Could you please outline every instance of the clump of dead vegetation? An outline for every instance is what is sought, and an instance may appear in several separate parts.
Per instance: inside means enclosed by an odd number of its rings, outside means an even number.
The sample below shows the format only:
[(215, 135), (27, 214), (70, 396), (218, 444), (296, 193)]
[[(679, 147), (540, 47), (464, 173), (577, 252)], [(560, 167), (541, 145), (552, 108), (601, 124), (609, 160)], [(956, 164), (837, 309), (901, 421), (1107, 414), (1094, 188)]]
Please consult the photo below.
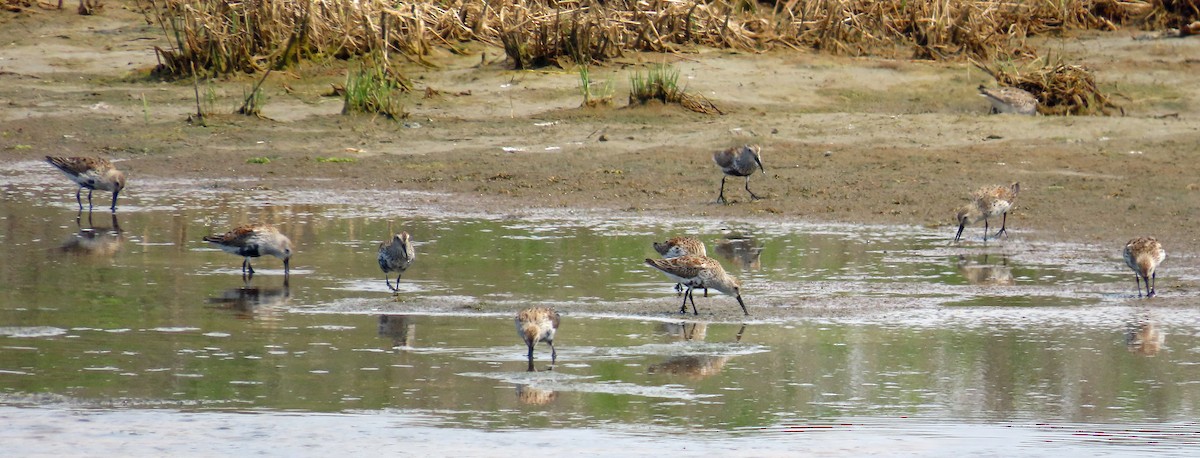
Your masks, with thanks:
[(1045, 115), (1088, 115), (1101, 114), (1105, 115), (1124, 114), (1123, 108), (1113, 103), (1109, 97), (1098, 87), (1093, 72), (1084, 66), (1067, 64), (1061, 62), (1049, 63), (1044, 59), (1038, 58), (1019, 68), (1013, 65), (989, 67), (978, 63), (973, 63), (994, 78), (1000, 86), (1008, 86), (1023, 89), (1038, 98), (1038, 113)]
[(513, 66), (519, 69), (558, 64), (563, 59), (582, 65), (614, 58), (629, 50), (667, 52), (694, 45), (753, 51), (782, 47), (815, 49), (838, 54), (906, 55), (924, 59), (972, 58), (986, 60), (1034, 55), (1024, 42), (1029, 37), (1045, 33), (1082, 29), (1112, 30), (1124, 26), (1152, 29), (1183, 27), (1197, 19), (1200, 0), (917, 1), (907, 0), (780, 0), (762, 3), (748, 0), (650, 0), (635, 2), (586, 0), (316, 0), (308, 2), (208, 0), (139, 0), (152, 21), (159, 24), (172, 43), (167, 49), (158, 49), (162, 74), (178, 76), (195, 69), (212, 74), (257, 71), (291, 65), (300, 59), (319, 56), (350, 57), (377, 51), (395, 51), (417, 62), (435, 46), (458, 50), (462, 43), (474, 41), (503, 47)]

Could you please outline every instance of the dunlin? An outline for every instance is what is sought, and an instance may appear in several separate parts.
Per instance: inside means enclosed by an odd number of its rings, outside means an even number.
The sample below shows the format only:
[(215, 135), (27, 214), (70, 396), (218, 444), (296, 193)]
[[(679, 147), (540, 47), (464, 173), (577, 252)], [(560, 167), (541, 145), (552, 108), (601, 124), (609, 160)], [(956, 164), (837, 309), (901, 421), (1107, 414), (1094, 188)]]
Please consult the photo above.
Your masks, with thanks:
[(745, 188), (753, 200), (761, 199), (749, 189), (749, 180), (756, 168), (766, 174), (761, 161), (761, 147), (757, 145), (745, 145), (715, 152), (713, 156), (713, 160), (723, 173), (719, 195), (717, 203), (727, 203), (723, 193), (726, 176), (745, 177)]
[(1006, 223), (1007, 213), (1014, 203), (1020, 188), (1019, 183), (1014, 183), (1008, 187), (1000, 186), (987, 186), (980, 189), (971, 194), (971, 202), (965, 205), (958, 210), (955, 221), (960, 225), (955, 237), (955, 242), (959, 241), (965, 226), (983, 220), (985, 224), (984, 241), (988, 238), (988, 218), (1002, 216), (1002, 227), (993, 237), (997, 237), (1006, 233)]
[[(689, 255), (694, 255), (707, 256), (705, 245), (699, 239), (692, 237), (674, 237), (663, 242), (654, 242), (652, 247), (664, 258), (671, 258)], [(676, 293), (683, 292), (683, 285), (678, 283), (675, 286)], [(704, 291), (704, 297), (709, 296), (706, 287)]]
[(271, 255), (283, 260), (285, 276), (290, 274), (289, 262), (293, 252), (290, 240), (275, 227), (268, 224), (252, 224), (240, 226), (222, 235), (210, 235), (203, 238), (205, 242), (213, 243), (226, 252), (244, 257), (242, 268), (244, 276), (247, 272), (252, 275), (254, 271), (250, 263), (250, 258), (265, 255)]
[(534, 345), (539, 341), (548, 343), (552, 352), (552, 365), (556, 363), (556, 352), (553, 342), (560, 320), (560, 315), (554, 309), (547, 307), (530, 307), (522, 310), (516, 315), (515, 324), (518, 335), (522, 337), (528, 349), (527, 359), (528, 363), (528, 371), (534, 371), (533, 360)]
[(679, 313), (686, 313), (686, 306), (690, 299), (694, 314), (698, 315), (692, 294), (694, 287), (712, 288), (736, 298), (745, 315), (749, 315), (740, 293), (740, 281), (725, 272), (718, 260), (705, 256), (688, 255), (674, 258), (662, 259), (653, 259), (647, 258), (645, 262), (676, 282), (681, 283), (687, 287)]
[(978, 89), (981, 95), (989, 100), (992, 106), (990, 113), (994, 114), (1007, 113), (1012, 113), (1024, 115), (1035, 115), (1037, 111), (1038, 99), (1032, 94), (1022, 89), (1015, 87), (1006, 87), (990, 88), (980, 85)]
[[(385, 281), (390, 289), (396, 293), (399, 289), (399, 282), (402, 275), (412, 263), (415, 257), (415, 251), (410, 239), (410, 235), (406, 232), (395, 233), (390, 242), (384, 242), (380, 244), (377, 258), (380, 268), (385, 274)], [(390, 283), (390, 279), (388, 275), (391, 272), (397, 272), (397, 283), (394, 288)]]
[(77, 203), (82, 211), (81, 192), (84, 188), (89, 189), (89, 210), (92, 209), (92, 192), (97, 189), (112, 192), (112, 201), (111, 210), (115, 212), (118, 195), (125, 186), (125, 177), (124, 173), (116, 169), (110, 161), (101, 158), (87, 157), (64, 157), (46, 156), (46, 161), (61, 171), (69, 178), (80, 186), (77, 192)]
[(1140, 237), (1129, 241), (1125, 246), (1123, 255), (1126, 263), (1135, 273), (1135, 280), (1140, 298), (1142, 289), (1141, 282), (1145, 281), (1146, 297), (1156, 296), (1155, 285), (1156, 268), (1165, 260), (1166, 254), (1161, 244), (1154, 237)]

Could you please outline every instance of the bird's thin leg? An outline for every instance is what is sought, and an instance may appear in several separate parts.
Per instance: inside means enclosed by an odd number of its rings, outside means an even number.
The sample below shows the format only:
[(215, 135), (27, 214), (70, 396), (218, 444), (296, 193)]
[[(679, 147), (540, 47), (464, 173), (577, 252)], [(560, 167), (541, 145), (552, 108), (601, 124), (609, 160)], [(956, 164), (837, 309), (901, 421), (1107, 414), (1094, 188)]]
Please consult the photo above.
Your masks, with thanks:
[(385, 283), (386, 283), (389, 290), (396, 291), (396, 288), (393, 288), (390, 282), (390, 276), (388, 276), (385, 272)]
[(1156, 272), (1151, 275), (1151, 278), (1146, 280), (1146, 282), (1149, 287), (1149, 291), (1146, 297), (1154, 297), (1156, 294)]
[(983, 239), (984, 242), (986, 242), (988, 238), (988, 234), (989, 228), (988, 219), (984, 217), (985, 229)]
[(708, 289), (705, 287), (703, 287), (704, 291), (704, 297), (708, 298)]
[(994, 236), (994, 238), (998, 238), (1002, 235), (1006, 235), (1006, 222), (1007, 212), (1006, 212), (1002, 214), (1002, 227)]
[(547, 343), (550, 347), (552, 351), (552, 358), (551, 369), (556, 363), (556, 350), (552, 342), (548, 341)]
[(758, 200), (761, 198), (755, 194), (750, 190), (749, 186), (750, 176), (746, 176), (745, 181), (745, 188), (750, 195), (752, 200)]
[(80, 213), (82, 210), (81, 195), (82, 187), (80, 187), (77, 191), (77, 196), (76, 194), (77, 199), (77, 203), (79, 206)]
[(527, 372), (535, 372), (533, 361), (534, 344), (531, 342), (527, 342), (528, 351), (527, 356), (528, 365), (527, 366)]
[(686, 311), (687, 300), (693, 287), (689, 285), (683, 295), (683, 301), (681, 305), (680, 313), (685, 315)]
[(1141, 296), (1142, 298), (1142, 293), (1141, 278), (1140, 274), (1135, 273), (1135, 283), (1139, 299)]
[(115, 191), (113, 192), (112, 203), (110, 209), (113, 212), (117, 211), (116, 210), (116, 206), (117, 200), (119, 193), (119, 191)]
[(91, 210), (94, 208), (93, 203), (92, 195), (94, 190), (90, 189), (89, 190), (89, 210)]
[(722, 177), (720, 189), (719, 196), (717, 200), (717, 203), (725, 204), (727, 201), (724, 196), (723, 193), (725, 182), (726, 176), (723, 175)]
[(255, 273), (255, 272), (250, 263), (250, 257), (246, 257), (244, 258), (243, 267), (243, 272), (248, 272), (251, 274)]
[(693, 294), (694, 288), (688, 291), (688, 297), (691, 303), (693, 310), (694, 315), (698, 315), (698, 312), (696, 306), (694, 302), (694, 298)]

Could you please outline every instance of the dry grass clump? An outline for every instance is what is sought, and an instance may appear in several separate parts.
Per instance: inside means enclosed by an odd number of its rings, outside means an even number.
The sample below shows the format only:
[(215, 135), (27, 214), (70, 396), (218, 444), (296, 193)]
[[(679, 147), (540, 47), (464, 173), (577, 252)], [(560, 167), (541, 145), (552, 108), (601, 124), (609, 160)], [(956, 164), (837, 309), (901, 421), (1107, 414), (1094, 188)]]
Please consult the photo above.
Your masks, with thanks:
[(694, 45), (754, 51), (777, 47), (812, 48), (838, 54), (907, 54), (924, 59), (974, 58), (988, 60), (1003, 56), (1033, 56), (1024, 41), (1032, 35), (1075, 29), (1114, 29), (1127, 24), (1145, 28), (1182, 27), (1200, 17), (1199, 0), (1065, 0), (1043, 1), (1001, 0), (925, 1), (903, 0), (777, 0), (770, 4), (747, 0), (644, 0), (640, 1), (576, 0), (316, 0), (301, 2), (277, 0), (138, 0), (151, 3), (146, 11), (172, 41), (170, 49), (158, 49), (164, 74), (176, 76), (190, 73), (192, 68), (211, 74), (250, 72), (290, 65), (299, 59), (315, 56), (353, 57), (370, 52), (396, 51), (419, 62), (435, 45), (458, 51), (461, 43), (473, 41), (503, 47), (513, 66), (520, 69), (556, 64), (562, 58), (583, 65), (619, 56), (626, 50), (667, 52)]
[(976, 63), (975, 65), (991, 75), (999, 85), (1017, 87), (1034, 95), (1038, 100), (1038, 112), (1044, 115), (1112, 115), (1117, 113), (1124, 114), (1124, 109), (1112, 103), (1109, 97), (1100, 90), (1091, 71), (1081, 65), (1069, 65), (1064, 63), (1048, 64), (1041, 58), (1025, 66), (1024, 70), (1013, 68), (990, 68)]

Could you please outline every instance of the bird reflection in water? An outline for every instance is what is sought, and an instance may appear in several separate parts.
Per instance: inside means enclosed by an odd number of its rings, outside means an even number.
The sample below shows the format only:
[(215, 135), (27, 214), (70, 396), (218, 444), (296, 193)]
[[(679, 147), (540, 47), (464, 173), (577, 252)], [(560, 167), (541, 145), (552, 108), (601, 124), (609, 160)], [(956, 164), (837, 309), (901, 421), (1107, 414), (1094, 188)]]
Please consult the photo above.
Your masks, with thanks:
[(692, 341), (704, 341), (706, 336), (707, 327), (707, 323), (702, 322), (681, 321), (677, 322), (662, 322), (660, 327), (662, 331), (669, 335), (675, 340)]
[(522, 404), (531, 405), (546, 405), (555, 401), (557, 397), (557, 392), (551, 390), (539, 388), (529, 385), (516, 385), (516, 393), (518, 401)]
[(958, 270), (969, 284), (987, 286), (1007, 286), (1014, 285), (1015, 281), (1011, 267), (1007, 266), (1007, 257), (1001, 257), (1000, 264), (988, 264), (988, 256), (984, 254), (982, 262), (970, 261), (964, 255), (959, 255), (956, 264)]
[(63, 253), (80, 256), (105, 257), (112, 256), (119, 251), (124, 242), (123, 232), (119, 224), (117, 213), (111, 213), (111, 227), (96, 226), (93, 221), (93, 214), (89, 211), (87, 215), (88, 227), (84, 228), (82, 224), (82, 212), (78, 213), (76, 220), (78, 232), (72, 235), (58, 248)]
[(289, 278), (285, 276), (281, 287), (268, 287), (250, 286), (249, 277), (245, 277), (243, 286), (222, 291), (220, 295), (207, 299), (214, 307), (232, 311), (236, 317), (243, 319), (263, 319), (274, 316), (284, 308), (290, 298)]
[(385, 315), (379, 315), (378, 332), (379, 336), (391, 339), (393, 349), (403, 349), (412, 348), (415, 338), (415, 325), (407, 315)]
[(1126, 346), (1129, 351), (1147, 356), (1155, 356), (1161, 349), (1165, 341), (1165, 333), (1158, 329), (1155, 323), (1147, 317), (1143, 317), (1132, 322), (1127, 326), (1125, 337)]
[[(647, 370), (648, 374), (660, 374), (679, 375), (698, 380), (712, 376), (720, 372), (731, 357), (727, 355), (676, 355), (668, 358), (662, 362), (648, 366)], [(737, 333), (734, 342), (740, 342), (747, 326), (743, 324)], [(673, 323), (686, 331), (688, 325), (706, 325), (703, 323)], [(697, 340), (704, 340), (702, 336)], [(697, 328), (693, 327), (693, 331)]]
[(714, 246), (716, 254), (738, 266), (742, 270), (761, 270), (761, 255), (763, 247), (761, 242), (751, 236), (734, 231), (726, 234), (722, 238), (715, 241)]

